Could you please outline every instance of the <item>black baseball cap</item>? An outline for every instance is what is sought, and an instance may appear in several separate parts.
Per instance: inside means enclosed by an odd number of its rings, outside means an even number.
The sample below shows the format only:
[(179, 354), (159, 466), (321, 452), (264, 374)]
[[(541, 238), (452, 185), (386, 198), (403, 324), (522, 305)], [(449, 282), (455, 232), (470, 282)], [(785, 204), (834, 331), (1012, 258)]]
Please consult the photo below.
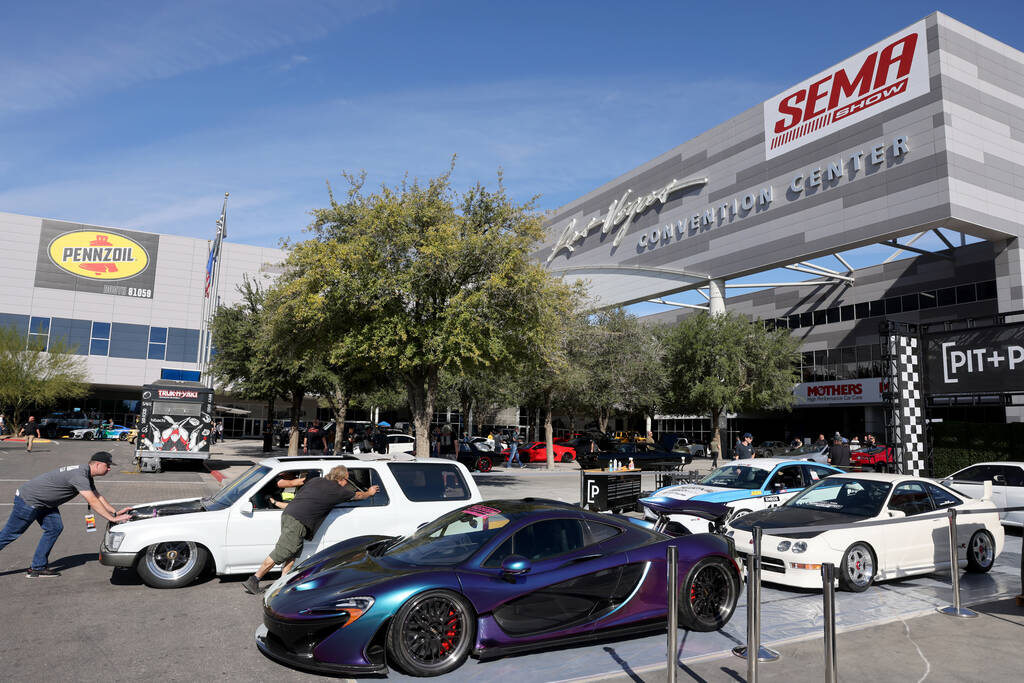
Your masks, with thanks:
[(113, 466), (117, 464), (112, 461), (112, 456), (109, 452), (103, 451), (95, 452), (90, 459), (90, 462), (94, 461), (99, 462), (105, 463), (109, 466)]

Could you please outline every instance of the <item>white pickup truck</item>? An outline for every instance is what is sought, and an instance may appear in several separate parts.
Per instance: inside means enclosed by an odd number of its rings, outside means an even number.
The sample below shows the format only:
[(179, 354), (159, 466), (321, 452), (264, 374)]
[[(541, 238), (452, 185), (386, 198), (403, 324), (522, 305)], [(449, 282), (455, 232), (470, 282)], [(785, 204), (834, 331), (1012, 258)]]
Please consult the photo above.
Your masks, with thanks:
[(288, 499), (288, 491), (280, 489), (280, 482), (302, 476), (308, 478), (325, 475), (333, 466), (346, 465), (351, 483), (363, 490), (377, 484), (380, 492), (368, 499), (336, 505), (311, 540), (306, 541), (301, 559), (347, 538), (368, 534), (408, 535), (419, 526), (450, 511), (481, 500), (480, 492), (465, 466), (455, 461), (438, 459), (411, 460), (406, 456), (365, 460), (349, 456), (270, 458), (258, 462), (211, 497), (164, 501), (135, 506), (129, 522), (108, 525), (100, 552), (100, 563), (115, 567), (134, 567), (145, 584), (161, 589), (185, 586), (195, 581), (209, 564), (218, 575), (252, 573), (269, 554), (279, 537), (282, 510), (271, 504), (268, 498)]

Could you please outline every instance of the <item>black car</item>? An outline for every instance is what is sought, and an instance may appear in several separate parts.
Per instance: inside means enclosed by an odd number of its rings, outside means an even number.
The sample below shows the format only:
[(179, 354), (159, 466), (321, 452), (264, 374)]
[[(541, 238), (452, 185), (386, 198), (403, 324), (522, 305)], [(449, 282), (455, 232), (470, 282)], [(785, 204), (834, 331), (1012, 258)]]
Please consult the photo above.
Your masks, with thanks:
[(503, 455), (480, 447), (477, 443), (471, 442), (460, 441), (457, 460), (472, 471), (487, 472), (491, 471), (496, 460), (503, 459)]
[(641, 470), (660, 470), (689, 464), (692, 460), (691, 456), (671, 451), (657, 444), (652, 444), (644, 442), (619, 443), (612, 449), (585, 455), (577, 460), (582, 469), (607, 469), (611, 460), (616, 460), (623, 466), (627, 466), (631, 458), (635, 467)]

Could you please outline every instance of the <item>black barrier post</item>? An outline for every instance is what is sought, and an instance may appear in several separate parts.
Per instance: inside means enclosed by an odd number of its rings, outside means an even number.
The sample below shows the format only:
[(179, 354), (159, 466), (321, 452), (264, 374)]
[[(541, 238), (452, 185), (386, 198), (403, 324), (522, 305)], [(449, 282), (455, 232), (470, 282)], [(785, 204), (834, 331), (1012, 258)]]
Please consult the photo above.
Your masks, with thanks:
[(668, 674), (667, 683), (676, 683), (678, 648), (678, 548), (671, 544), (667, 549), (668, 613), (668, 626), (667, 643), (668, 655), (667, 670)]
[[(734, 647), (732, 651), (735, 656), (747, 659), (747, 683), (756, 683), (758, 662), (776, 661), (779, 657), (779, 653), (773, 650), (760, 645), (760, 558), (763, 529), (756, 525), (752, 528), (753, 542), (753, 550), (747, 557), (747, 645)], [(752, 651), (756, 654), (752, 657), (748, 655)]]
[(834, 564), (826, 563), (821, 566), (823, 583), (824, 650), (825, 666), (825, 683), (837, 683), (837, 678), (835, 632), (835, 587)]
[(938, 612), (948, 615), (964, 618), (973, 618), (978, 616), (977, 612), (961, 606), (959, 579), (959, 572), (957, 547), (958, 541), (956, 520), (958, 511), (954, 508), (948, 508), (950, 555), (950, 567), (954, 602), (952, 606), (937, 608)]

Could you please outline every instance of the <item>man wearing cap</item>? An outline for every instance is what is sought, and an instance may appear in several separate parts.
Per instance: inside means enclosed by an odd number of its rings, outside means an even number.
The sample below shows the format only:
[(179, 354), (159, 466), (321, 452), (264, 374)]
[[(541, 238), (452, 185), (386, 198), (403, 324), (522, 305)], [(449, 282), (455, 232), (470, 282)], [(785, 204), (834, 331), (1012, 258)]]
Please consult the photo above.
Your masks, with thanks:
[(736, 457), (733, 459), (743, 459), (754, 458), (752, 443), (753, 438), (751, 433), (744, 433), (743, 438), (737, 446), (736, 449)]
[(103, 451), (94, 454), (87, 465), (69, 465), (36, 477), (23, 485), (15, 493), (13, 507), (9, 519), (0, 534), (0, 549), (4, 548), (25, 532), (34, 520), (44, 529), (26, 576), (30, 578), (52, 577), (61, 576), (58, 572), (47, 567), (49, 553), (64, 528), (58, 507), (80, 494), (92, 508), (104, 518), (112, 522), (123, 522), (130, 518), (125, 513), (133, 509), (129, 507), (116, 511), (96, 489), (93, 481), (93, 477), (106, 475), (114, 464), (110, 453)]
[(838, 467), (850, 467), (851, 450), (849, 444), (845, 443), (841, 434), (837, 431), (833, 437), (832, 444), (829, 448), (828, 460), (829, 464)]

